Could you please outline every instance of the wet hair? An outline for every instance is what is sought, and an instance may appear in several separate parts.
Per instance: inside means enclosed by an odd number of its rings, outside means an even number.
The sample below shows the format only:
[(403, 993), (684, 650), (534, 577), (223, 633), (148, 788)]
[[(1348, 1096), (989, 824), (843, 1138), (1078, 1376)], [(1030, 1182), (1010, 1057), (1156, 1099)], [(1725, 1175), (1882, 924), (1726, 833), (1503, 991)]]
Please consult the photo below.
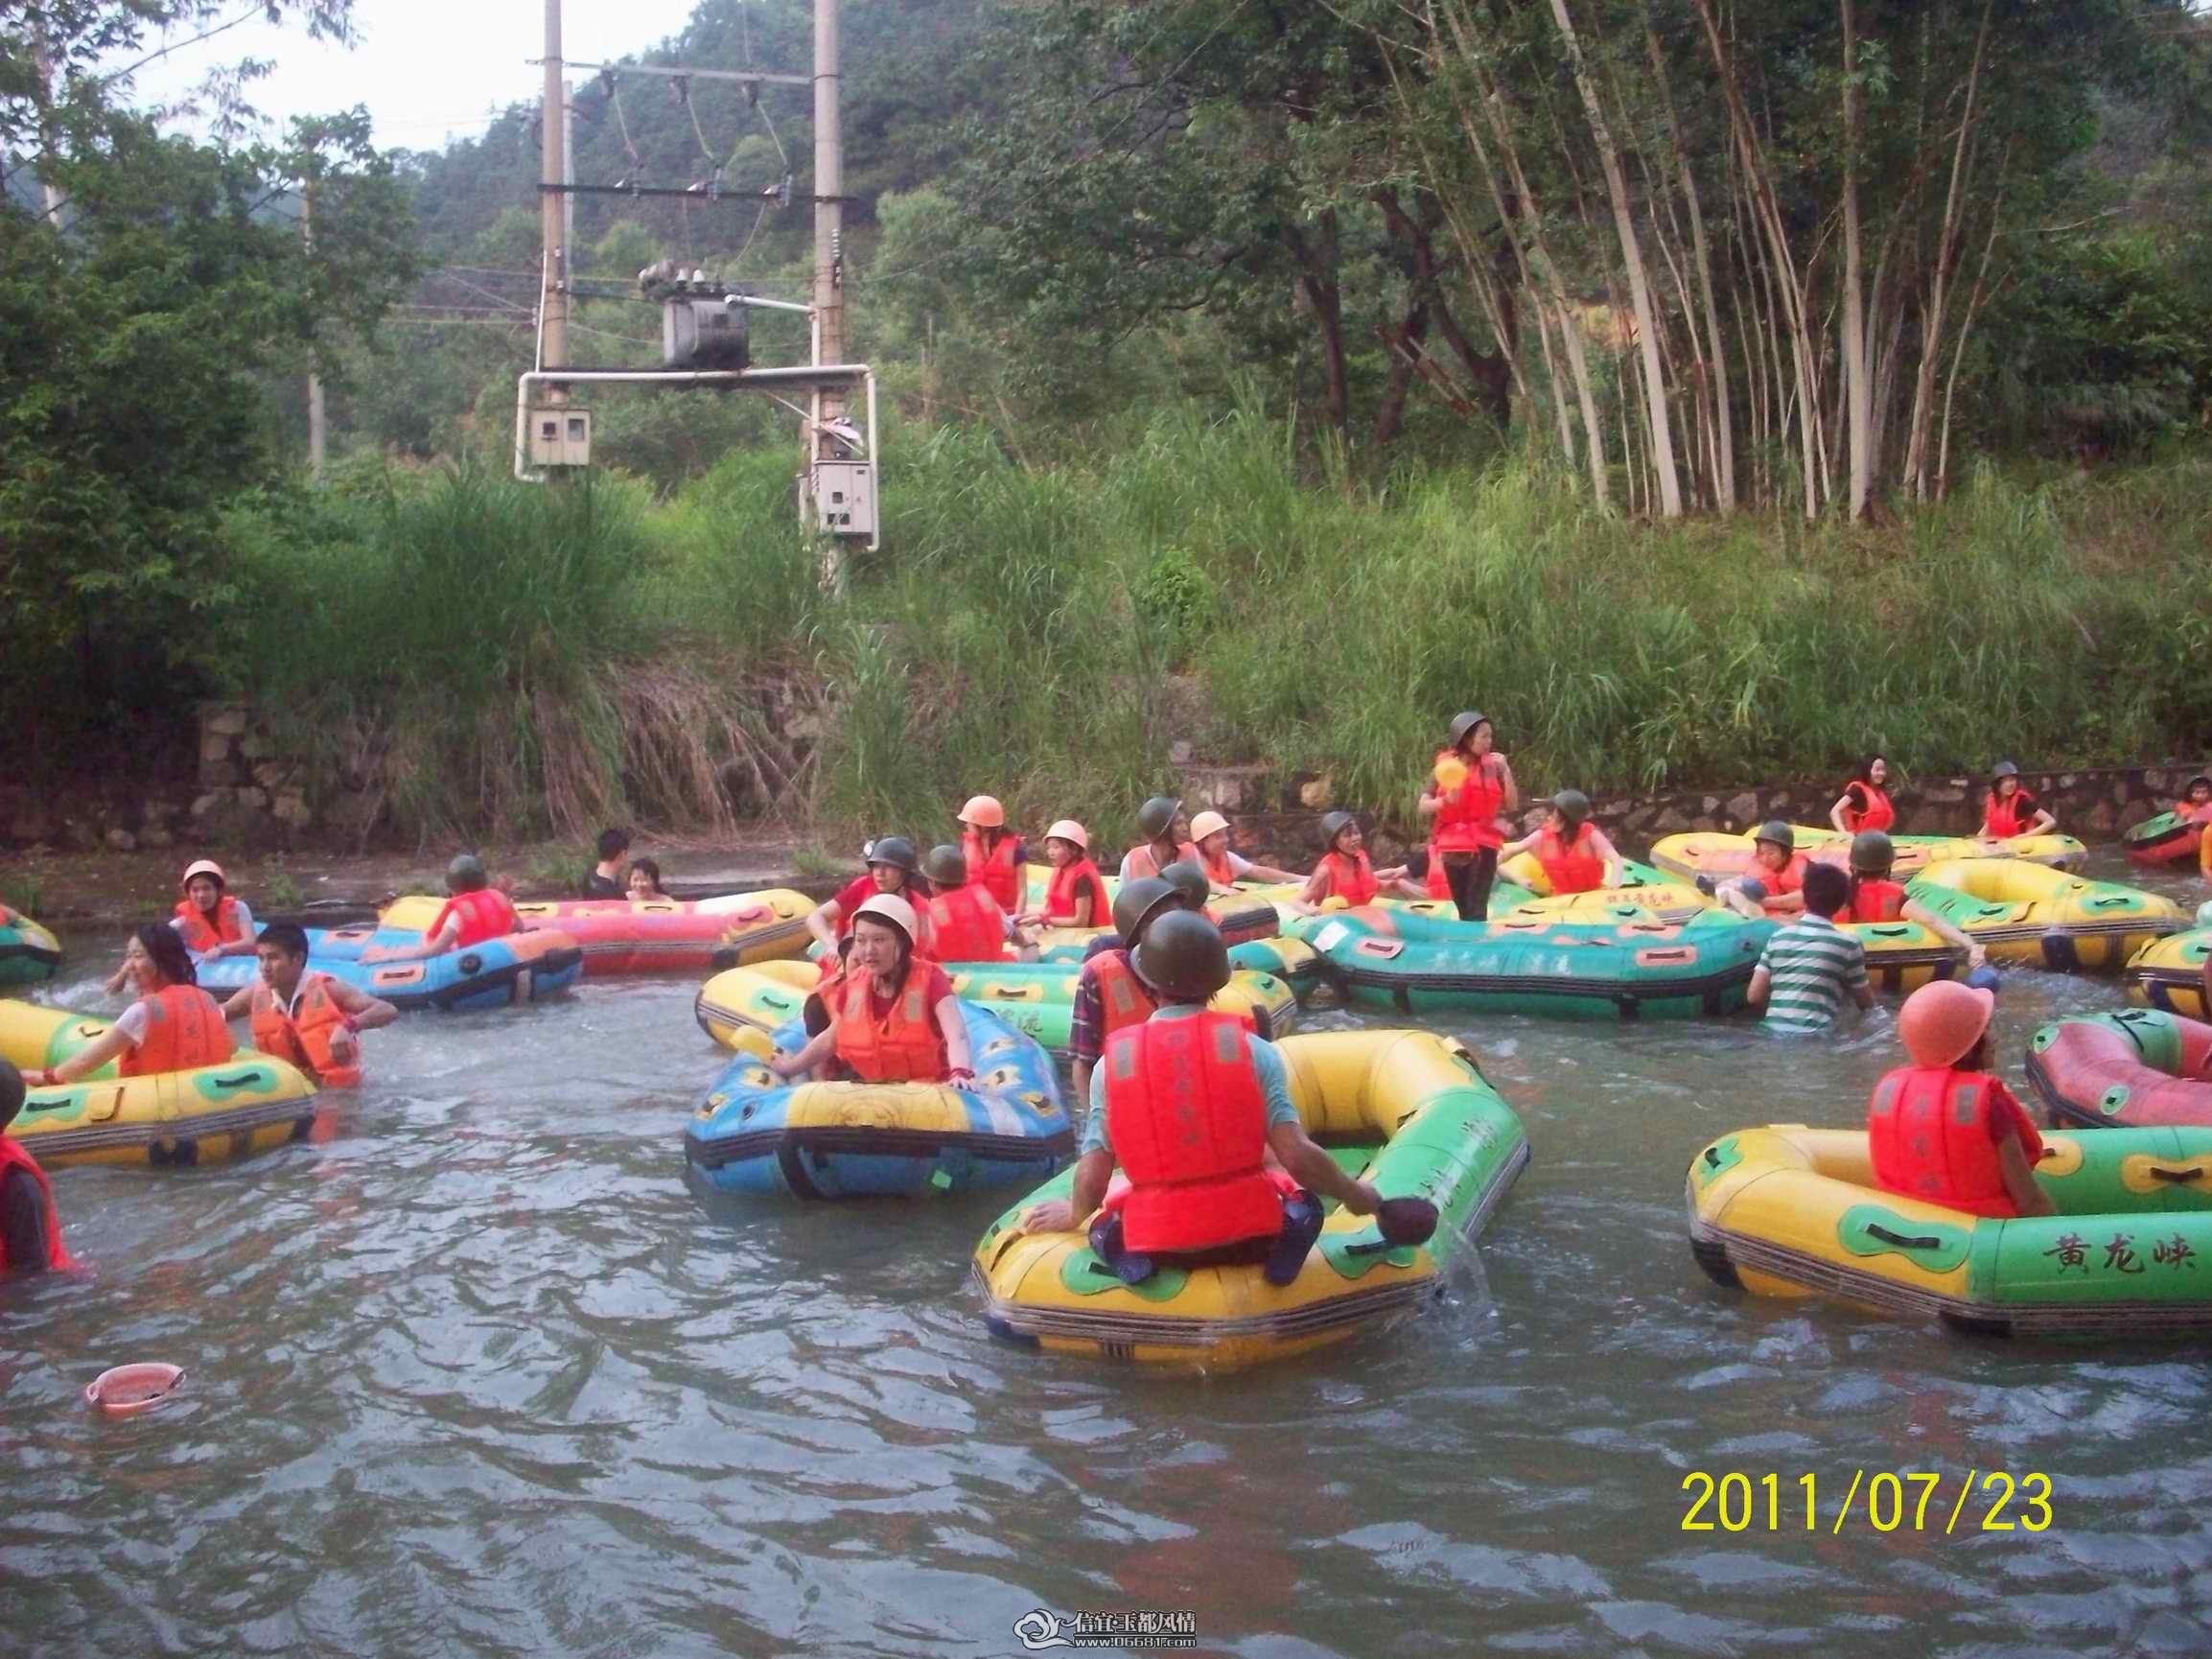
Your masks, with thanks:
[(267, 924), (261, 932), (256, 945), (275, 946), (288, 956), (304, 959), (309, 953), (309, 946), (304, 928), (290, 923), (277, 922)]
[(600, 862), (613, 861), (628, 851), (632, 842), (628, 830), (611, 828), (601, 831), (596, 840), (596, 852)]
[(134, 937), (151, 959), (156, 970), (171, 985), (197, 985), (197, 973), (190, 952), (176, 930), (166, 923), (143, 923), (134, 930)]
[(27, 1088), (20, 1071), (15, 1064), (0, 1057), (0, 1130), (4, 1130), (16, 1117), (26, 1100)]
[(642, 873), (647, 876), (654, 892), (664, 893), (662, 871), (657, 861), (648, 857), (640, 857), (631, 863), (631, 876)]
[(1816, 863), (1807, 868), (1803, 886), (1803, 895), (1806, 910), (1830, 919), (1850, 900), (1851, 878), (1845, 871), (1831, 864)]

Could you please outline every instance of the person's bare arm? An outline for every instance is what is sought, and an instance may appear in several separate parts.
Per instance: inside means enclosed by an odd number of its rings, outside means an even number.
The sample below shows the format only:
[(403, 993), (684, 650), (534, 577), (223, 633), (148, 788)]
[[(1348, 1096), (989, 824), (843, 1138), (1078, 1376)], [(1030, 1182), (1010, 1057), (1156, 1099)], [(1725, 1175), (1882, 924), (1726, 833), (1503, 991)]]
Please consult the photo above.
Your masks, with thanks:
[(1347, 1177), (1329, 1155), (1309, 1137), (1300, 1124), (1286, 1121), (1269, 1127), (1267, 1143), (1286, 1171), (1302, 1185), (1322, 1196), (1336, 1199), (1354, 1215), (1373, 1214), (1382, 1200), (1372, 1184)]
[(1604, 863), (1604, 883), (1608, 888), (1623, 886), (1626, 876), (1625, 862), (1618, 850), (1602, 830), (1593, 830), (1592, 847)]
[(836, 1027), (832, 1024), (814, 1037), (797, 1054), (772, 1056), (765, 1063), (774, 1074), (786, 1079), (805, 1074), (826, 1060), (834, 1050)]
[(1830, 823), (1839, 833), (1851, 833), (1845, 818), (1845, 814), (1851, 804), (1851, 797), (1848, 791), (1831, 806)]
[(2009, 1132), (1998, 1145), (1998, 1157), (2003, 1183), (2007, 1193), (2022, 1216), (2047, 1216), (2059, 1213), (2055, 1203), (2035, 1180), (2025, 1152), (2018, 1138)]
[(1102, 1203), (1115, 1164), (1111, 1152), (1102, 1149), (1083, 1154), (1077, 1161), (1069, 1198), (1047, 1200), (1032, 1206), (1020, 1219), (1020, 1230), (1026, 1233), (1069, 1231), (1093, 1213)]
[(249, 1014), (256, 986), (249, 984), (234, 993), (223, 1002), (222, 1011), (225, 1020), (237, 1019)]
[(972, 1079), (973, 1071), (968, 1038), (957, 998), (948, 994), (938, 1001), (934, 1009), (935, 1017), (947, 1051), (948, 1070), (952, 1073), (964, 1073)]
[(1771, 976), (1768, 970), (1762, 965), (1755, 968), (1747, 992), (1747, 1003), (1754, 1008), (1763, 1008), (1768, 1001), (1771, 986)]
[(386, 1026), (399, 1019), (399, 1011), (394, 1005), (372, 996), (355, 987), (332, 978), (325, 987), (332, 999), (353, 1021), (358, 1029), (366, 1030)]
[(126, 1054), (134, 1046), (132, 1040), (119, 1028), (111, 1028), (94, 1040), (76, 1055), (47, 1070), (48, 1087), (69, 1085), (95, 1072), (109, 1062)]
[(1902, 918), (1923, 924), (1954, 946), (1965, 948), (1970, 968), (1979, 969), (1988, 961), (1985, 947), (1941, 915), (1914, 900), (1908, 899), (1901, 907)]

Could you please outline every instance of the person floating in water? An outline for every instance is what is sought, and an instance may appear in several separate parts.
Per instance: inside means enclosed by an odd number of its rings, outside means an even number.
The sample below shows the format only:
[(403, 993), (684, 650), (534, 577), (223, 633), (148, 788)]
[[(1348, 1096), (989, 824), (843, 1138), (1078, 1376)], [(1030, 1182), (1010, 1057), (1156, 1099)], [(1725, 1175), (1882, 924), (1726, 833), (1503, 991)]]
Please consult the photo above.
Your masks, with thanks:
[(398, 1017), (398, 1009), (327, 974), (307, 970), (308, 942), (304, 931), (293, 923), (274, 923), (265, 928), (257, 947), (261, 972), (256, 982), (236, 992), (222, 1007), (226, 1020), (247, 1016), (254, 1048), (295, 1066), (321, 1087), (353, 1087), (361, 1081), (360, 1031), (389, 1025)]
[(178, 933), (165, 924), (146, 924), (137, 928), (127, 946), (123, 973), (138, 997), (111, 1027), (60, 1064), (27, 1074), (27, 1081), (35, 1088), (72, 1084), (114, 1061), (121, 1076), (128, 1077), (194, 1069), (225, 1062), (236, 1052), (219, 1002), (197, 984), (195, 964)]
[(26, 1080), (13, 1064), (0, 1058), (0, 1275), (67, 1271), (77, 1265), (66, 1250), (49, 1179), (25, 1146), (7, 1133), (26, 1103)]

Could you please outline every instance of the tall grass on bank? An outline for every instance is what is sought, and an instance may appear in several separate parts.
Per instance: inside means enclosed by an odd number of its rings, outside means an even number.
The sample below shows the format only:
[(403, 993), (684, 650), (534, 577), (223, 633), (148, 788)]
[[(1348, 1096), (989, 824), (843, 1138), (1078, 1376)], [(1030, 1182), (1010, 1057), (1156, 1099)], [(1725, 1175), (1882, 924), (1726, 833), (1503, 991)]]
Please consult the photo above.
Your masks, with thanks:
[[(1594, 515), (1567, 483), (1516, 460), (1473, 477), (1414, 469), (1362, 484), (1338, 466), (1312, 477), (1288, 431), (1250, 409), (1217, 417), (1176, 407), (1078, 467), (1025, 469), (979, 428), (896, 432), (886, 447), (884, 552), (856, 560), (849, 594), (826, 598), (793, 526), (787, 456), (741, 453), (665, 502), (619, 479), (548, 491), (466, 469), (256, 505), (232, 521), (258, 596), (240, 678), (312, 734), (329, 774), (380, 772), (399, 830), (588, 830), (603, 819), (717, 820), (733, 775), (747, 802), (859, 828), (941, 835), (966, 793), (997, 792), (1027, 827), (1074, 814), (1118, 844), (1134, 800), (1170, 778), (1169, 744), (1188, 738), (1208, 758), (1330, 773), (1340, 798), (1404, 817), (1448, 715), (1469, 706), (1491, 713), (1527, 788), (1687, 786), (1834, 772), (1874, 747), (1912, 773), (1979, 771), (1993, 759), (2084, 764), (2200, 749), (2212, 735), (2212, 591), (2200, 567), (2212, 524), (2212, 464), (2189, 457), (2093, 480), (2025, 481), (1979, 471), (1950, 502), (1880, 528), (1760, 518), (1654, 527)], [(795, 693), (815, 731), (779, 731), (764, 713), (772, 684)]]

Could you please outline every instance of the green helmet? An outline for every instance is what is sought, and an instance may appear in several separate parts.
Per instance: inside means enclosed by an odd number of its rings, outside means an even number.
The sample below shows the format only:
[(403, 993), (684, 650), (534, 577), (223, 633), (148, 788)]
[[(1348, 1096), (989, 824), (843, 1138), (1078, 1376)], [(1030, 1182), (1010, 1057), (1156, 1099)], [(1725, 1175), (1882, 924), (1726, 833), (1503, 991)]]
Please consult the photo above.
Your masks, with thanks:
[(1140, 833), (1149, 841), (1161, 840), (1169, 834), (1182, 804), (1178, 799), (1162, 796), (1155, 796), (1147, 800), (1138, 810), (1136, 821)]
[(1163, 996), (1185, 1002), (1205, 1002), (1228, 983), (1231, 971), (1226, 946), (1216, 925), (1204, 916), (1183, 911), (1171, 911), (1159, 916), (1130, 954), (1131, 967), (1141, 981)]
[(1488, 722), (1488, 716), (1479, 712), (1469, 711), (1460, 713), (1453, 718), (1448, 729), (1449, 746), (1455, 750), (1458, 749), (1472, 731), (1478, 726)]
[(866, 862), (870, 865), (889, 865), (911, 875), (920, 874), (920, 860), (913, 843), (903, 836), (890, 835), (875, 840), (867, 850)]
[(1577, 827), (1591, 819), (1592, 804), (1587, 794), (1581, 790), (1569, 789), (1558, 792), (1552, 799), (1551, 805), (1570, 827)]
[(1882, 830), (1864, 830), (1855, 834), (1850, 848), (1849, 861), (1851, 870), (1855, 873), (1878, 877), (1887, 876), (1893, 867), (1895, 853), (1891, 837)]
[(1319, 821), (1325, 851), (1334, 851), (1337, 840), (1346, 830), (1355, 826), (1356, 818), (1352, 812), (1341, 810), (1334, 810), (1323, 815)]
[(2002, 779), (2008, 777), (2018, 777), (2020, 769), (2015, 762), (2007, 759), (1997, 761), (1992, 770), (1992, 780)]
[(934, 885), (947, 891), (956, 890), (966, 885), (967, 878), (966, 859), (961, 848), (950, 844), (942, 844), (933, 848), (925, 860), (923, 872)]
[(475, 853), (461, 853), (454, 856), (447, 867), (446, 879), (450, 891), (456, 894), (484, 889), (490, 880), (482, 861)]
[(1171, 883), (1157, 876), (1147, 876), (1133, 879), (1121, 885), (1112, 904), (1112, 925), (1126, 947), (1134, 945), (1141, 936), (1148, 923), (1163, 910), (1180, 904), (1180, 895)]
[(1199, 864), (1188, 860), (1178, 860), (1160, 871), (1161, 877), (1176, 891), (1186, 908), (1196, 911), (1203, 909), (1211, 896), (1211, 883), (1204, 871)]
[(1762, 825), (1754, 837), (1755, 844), (1761, 842), (1773, 843), (1786, 853), (1794, 853), (1795, 845), (1794, 829), (1787, 823), (1779, 819), (1769, 821)]

